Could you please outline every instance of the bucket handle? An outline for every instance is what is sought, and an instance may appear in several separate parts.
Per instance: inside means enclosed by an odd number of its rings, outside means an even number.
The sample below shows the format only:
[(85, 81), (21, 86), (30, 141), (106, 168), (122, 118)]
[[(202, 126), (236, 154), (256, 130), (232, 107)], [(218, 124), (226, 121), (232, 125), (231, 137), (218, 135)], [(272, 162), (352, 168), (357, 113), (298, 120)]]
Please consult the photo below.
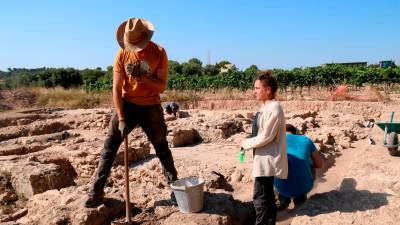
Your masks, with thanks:
[(172, 185), (170, 185), (173, 190), (177, 190), (186, 191), (186, 186), (175, 186), (171, 184)]

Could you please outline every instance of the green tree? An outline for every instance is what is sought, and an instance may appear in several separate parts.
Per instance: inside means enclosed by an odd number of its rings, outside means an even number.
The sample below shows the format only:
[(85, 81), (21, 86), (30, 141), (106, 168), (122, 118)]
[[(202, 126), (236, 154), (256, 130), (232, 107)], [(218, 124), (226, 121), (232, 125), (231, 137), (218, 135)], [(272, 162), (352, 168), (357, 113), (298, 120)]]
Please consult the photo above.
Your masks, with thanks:
[(244, 72), (246, 76), (251, 76), (255, 77), (259, 72), (260, 71), (256, 65), (251, 65), (251, 66), (245, 69)]
[(217, 63), (216, 62), (216, 66), (218, 69), (219, 70), (224, 67), (224, 66), (228, 64), (232, 64), (232, 63), (226, 60), (222, 60), (224, 61), (221, 61)]
[(202, 75), (203, 70), (202, 66), (202, 62), (198, 59), (197, 58), (193, 58), (188, 61), (189, 62), (182, 63), (182, 74), (191, 76), (194, 75)]
[(100, 70), (84, 69), (86, 70), (81, 71), (82, 79), (85, 90), (90, 91), (94, 91), (98, 90), (98, 83), (99, 79), (103, 77), (106, 73), (104, 71)]
[(219, 69), (214, 65), (209, 65), (211, 64), (207, 65), (204, 68), (204, 74), (206, 75), (213, 76), (219, 74)]
[(169, 74), (182, 74), (182, 65), (178, 62), (173, 60), (169, 60), (169, 65), (168, 70), (169, 68)]
[(311, 87), (312, 86), (316, 84), (316, 69), (314, 68), (305, 68), (302, 73), (303, 83), (306, 88), (307, 86), (308, 92), (309, 96), (310, 95)]

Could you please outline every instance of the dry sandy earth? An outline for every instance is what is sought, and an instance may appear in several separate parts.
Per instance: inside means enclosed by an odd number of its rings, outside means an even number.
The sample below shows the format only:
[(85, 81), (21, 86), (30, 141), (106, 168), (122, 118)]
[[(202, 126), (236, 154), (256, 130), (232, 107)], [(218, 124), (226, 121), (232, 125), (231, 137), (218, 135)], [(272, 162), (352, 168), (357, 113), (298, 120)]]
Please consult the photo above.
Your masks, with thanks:
[[(0, 224), (80, 224), (106, 224), (124, 217), (122, 151), (118, 156), (105, 190), (107, 195), (106, 203), (92, 209), (82, 208), (82, 202), (95, 169), (107, 130), (111, 109), (103, 108), (86, 110), (66, 110), (48, 109), (0, 113)], [(301, 208), (287, 210), (278, 214), (278, 224), (400, 224), (400, 157), (391, 157), (382, 145), (383, 132), (376, 127), (367, 127), (369, 119), (386, 120), (391, 111), (400, 112), (400, 105), (395, 103), (330, 102), (318, 101), (283, 101), (287, 120), (314, 140), (327, 162), (327, 167), (318, 172), (318, 180), (307, 202)], [(251, 154), (246, 154), (246, 163), (238, 163), (238, 148), (232, 143), (235, 137), (249, 135), (254, 111), (258, 108), (256, 102), (224, 102), (230, 110), (209, 111), (206, 105), (183, 113), (183, 118), (175, 120), (166, 116), (169, 132), (168, 138), (180, 177), (197, 176), (205, 179), (204, 210), (194, 214), (183, 214), (167, 200), (171, 191), (162, 175), (162, 170), (153, 150), (139, 128), (130, 135), (130, 190), (134, 220), (142, 224), (250, 224), (254, 217), (251, 203), (252, 189), (251, 166)], [(370, 144), (371, 139), (375, 141), (375, 145)]]

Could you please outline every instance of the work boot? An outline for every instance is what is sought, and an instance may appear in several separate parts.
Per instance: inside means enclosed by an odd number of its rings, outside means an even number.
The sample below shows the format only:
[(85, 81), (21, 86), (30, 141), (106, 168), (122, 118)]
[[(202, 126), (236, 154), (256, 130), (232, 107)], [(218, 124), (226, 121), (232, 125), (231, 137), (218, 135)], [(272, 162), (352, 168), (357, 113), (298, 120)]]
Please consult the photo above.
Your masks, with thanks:
[(288, 198), (281, 195), (279, 195), (279, 203), (277, 205), (277, 210), (279, 211), (286, 210), (289, 206), (291, 202), (291, 198)]
[(177, 201), (174, 193), (172, 190), (170, 197), (170, 201), (169, 199), (170, 204), (175, 205), (173, 206), (177, 206)]
[(307, 196), (306, 195), (302, 195), (302, 196), (295, 197), (294, 200), (295, 207), (297, 208), (304, 204), (307, 199)]
[(104, 192), (100, 193), (102, 194), (88, 194), (87, 197), (84, 201), (84, 206), (87, 208), (92, 208), (99, 205), (103, 202), (104, 198)]
[(289, 206), (289, 203), (285, 202), (277, 204), (277, 210), (280, 211), (286, 210)]

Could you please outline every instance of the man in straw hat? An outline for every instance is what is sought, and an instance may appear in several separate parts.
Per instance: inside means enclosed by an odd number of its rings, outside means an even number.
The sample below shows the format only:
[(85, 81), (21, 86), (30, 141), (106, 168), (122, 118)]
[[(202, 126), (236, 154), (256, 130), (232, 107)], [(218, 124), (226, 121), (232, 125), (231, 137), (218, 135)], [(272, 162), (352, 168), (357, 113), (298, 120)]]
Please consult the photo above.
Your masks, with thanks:
[(100, 160), (96, 171), (94, 180), (90, 187), (88, 196), (84, 203), (86, 207), (92, 207), (97, 205), (102, 202), (104, 195), (103, 189), (105, 185), (118, 149), (124, 138), (127, 135), (138, 125), (141, 127), (154, 147), (158, 158), (160, 159), (165, 175), (169, 183), (177, 180), (177, 173), (174, 163), (173, 158), (166, 139), (167, 131), (167, 127), (165, 123), (160, 98), (160, 94), (166, 89), (168, 66), (168, 60), (165, 50), (160, 46), (150, 41), (154, 31), (154, 25), (145, 19), (135, 18), (131, 18), (121, 24), (118, 29), (116, 35), (120, 48), (115, 58), (113, 74), (113, 99), (115, 110), (111, 118), (109, 131), (102, 150)]

